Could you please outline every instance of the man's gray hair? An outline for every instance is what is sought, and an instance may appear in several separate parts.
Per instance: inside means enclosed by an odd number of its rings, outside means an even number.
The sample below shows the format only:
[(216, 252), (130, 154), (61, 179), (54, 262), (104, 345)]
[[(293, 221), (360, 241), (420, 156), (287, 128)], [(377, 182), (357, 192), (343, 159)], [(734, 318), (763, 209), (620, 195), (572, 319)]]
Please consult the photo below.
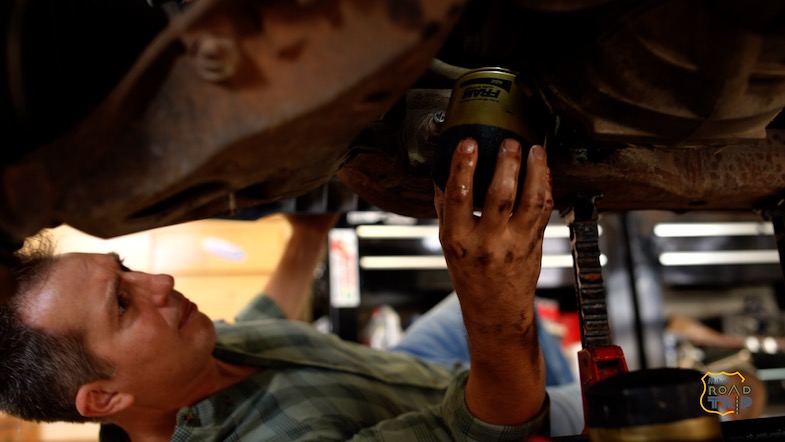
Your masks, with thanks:
[(39, 236), (33, 243), (16, 252), (11, 266), (16, 287), (8, 303), (0, 306), (0, 411), (26, 420), (49, 422), (61, 421), (72, 422), (86, 422), (94, 420), (80, 415), (75, 406), (75, 397), (79, 387), (92, 381), (109, 378), (114, 370), (111, 363), (90, 353), (86, 346), (83, 330), (72, 330), (62, 334), (48, 333), (27, 324), (21, 319), (21, 313), (26, 307), (26, 299), (30, 293), (44, 284), (58, 258), (54, 253), (53, 241)]

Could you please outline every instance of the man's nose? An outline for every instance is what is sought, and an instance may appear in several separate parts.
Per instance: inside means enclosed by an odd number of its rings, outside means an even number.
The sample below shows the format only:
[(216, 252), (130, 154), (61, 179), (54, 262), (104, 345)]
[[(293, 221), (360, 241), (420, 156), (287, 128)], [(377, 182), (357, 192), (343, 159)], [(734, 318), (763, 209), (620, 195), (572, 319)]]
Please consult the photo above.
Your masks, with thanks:
[(151, 296), (151, 302), (155, 305), (161, 307), (166, 306), (168, 300), (174, 287), (174, 279), (172, 276), (165, 274), (149, 274), (147, 280), (148, 289)]

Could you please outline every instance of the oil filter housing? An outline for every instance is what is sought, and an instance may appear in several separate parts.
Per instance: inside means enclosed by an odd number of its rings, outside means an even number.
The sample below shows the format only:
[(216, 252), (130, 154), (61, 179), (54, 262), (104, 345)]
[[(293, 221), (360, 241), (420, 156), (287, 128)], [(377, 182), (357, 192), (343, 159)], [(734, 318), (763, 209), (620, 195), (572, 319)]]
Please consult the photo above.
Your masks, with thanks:
[(438, 187), (444, 190), (450, 171), (450, 166), (453, 152), (460, 140), (470, 137), (476, 140), (478, 145), (478, 160), (474, 177), (473, 196), (475, 209), (482, 209), (487, 191), (494, 172), (498, 150), (503, 140), (509, 138), (515, 139), (521, 143), (523, 163), (520, 170), (519, 183), (525, 176), (525, 159), (532, 144), (539, 139), (535, 131), (529, 128), (525, 119), (525, 97), (516, 83), (516, 74), (512, 71), (502, 68), (490, 67), (473, 70), (461, 76), (454, 85), (439, 138), (438, 146), (432, 162), (432, 176)]

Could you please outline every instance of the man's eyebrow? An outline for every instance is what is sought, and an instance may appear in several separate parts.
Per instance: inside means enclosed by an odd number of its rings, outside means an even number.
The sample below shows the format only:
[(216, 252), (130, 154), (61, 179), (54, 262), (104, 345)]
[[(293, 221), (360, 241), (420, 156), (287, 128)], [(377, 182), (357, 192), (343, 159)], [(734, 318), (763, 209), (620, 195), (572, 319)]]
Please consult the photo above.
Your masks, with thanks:
[[(107, 289), (105, 297), (104, 308), (110, 318), (117, 317), (116, 311), (118, 303), (117, 299), (120, 288), (121, 280), (120, 274), (115, 273), (113, 278)], [(115, 259), (120, 269), (124, 268), (121, 257), (116, 253), (109, 253), (108, 255)]]

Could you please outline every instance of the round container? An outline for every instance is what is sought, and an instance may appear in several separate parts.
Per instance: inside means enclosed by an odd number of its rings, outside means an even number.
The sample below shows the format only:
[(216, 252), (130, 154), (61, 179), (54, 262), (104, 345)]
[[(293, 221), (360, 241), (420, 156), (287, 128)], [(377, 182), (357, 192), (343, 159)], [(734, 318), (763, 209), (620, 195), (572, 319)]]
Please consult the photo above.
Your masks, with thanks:
[(511, 137), (521, 142), (523, 163), (520, 175), (521, 183), (525, 174), (525, 160), (532, 143), (540, 138), (528, 127), (525, 118), (525, 98), (516, 84), (516, 74), (509, 70), (495, 67), (477, 69), (464, 74), (456, 82), (451, 95), (439, 138), (438, 147), (433, 159), (432, 168), (432, 176), (436, 184), (443, 190), (449, 176), (452, 154), (459, 141), (468, 137), (474, 138), (478, 144), (479, 156), (474, 178), (474, 207), (481, 210), (494, 171), (498, 150), (503, 140)]
[(703, 390), (702, 373), (694, 370), (671, 368), (661, 368), (626, 373), (601, 381), (589, 387), (587, 393), (587, 415), (590, 441), (595, 442), (639, 442), (643, 441), (660, 442), (719, 442), (723, 441), (721, 425), (717, 415), (706, 413), (701, 406), (701, 397)]

